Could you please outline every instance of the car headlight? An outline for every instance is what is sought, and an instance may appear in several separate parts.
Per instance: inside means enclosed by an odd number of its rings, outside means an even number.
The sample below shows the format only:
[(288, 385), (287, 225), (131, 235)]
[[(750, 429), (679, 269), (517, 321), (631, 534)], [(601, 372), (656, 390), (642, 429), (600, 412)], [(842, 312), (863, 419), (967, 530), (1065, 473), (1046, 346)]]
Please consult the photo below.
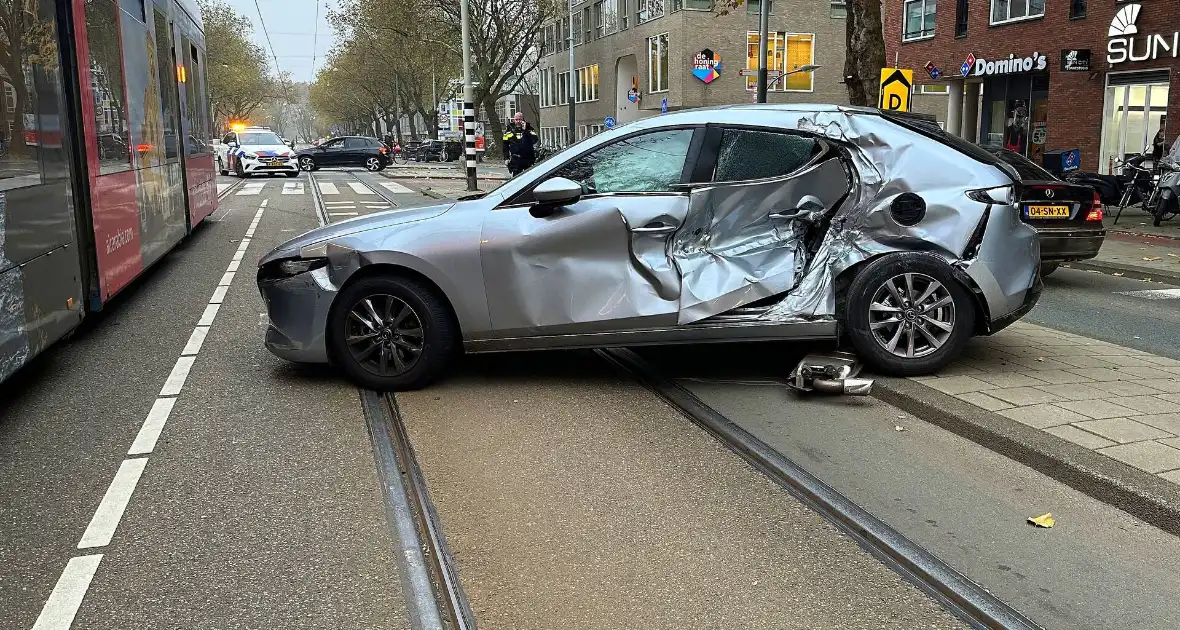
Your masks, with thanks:
[(257, 155), (253, 153), (245, 153), (243, 157), (244, 157), (248, 159), (257, 159)]
[(280, 262), (278, 266), (279, 271), (286, 276), (293, 276), (326, 266), (329, 261), (325, 258), (318, 258), (314, 259), (293, 259)]

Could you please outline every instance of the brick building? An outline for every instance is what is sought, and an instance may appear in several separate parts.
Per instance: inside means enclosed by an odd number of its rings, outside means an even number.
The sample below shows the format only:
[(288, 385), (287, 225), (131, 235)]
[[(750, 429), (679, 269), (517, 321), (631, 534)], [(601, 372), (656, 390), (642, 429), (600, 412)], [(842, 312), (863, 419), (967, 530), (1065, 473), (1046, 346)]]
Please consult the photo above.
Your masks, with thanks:
[[(1170, 146), (1180, 128), (1180, 0), (1142, 0), (1134, 3), (1111, 0), (941, 0), (888, 0), (885, 4), (885, 35), (888, 60), (915, 71), (915, 110), (935, 114), (948, 130), (976, 143), (1008, 146), (1040, 163), (1046, 149), (1079, 149), (1082, 169), (1109, 172), (1114, 160), (1142, 151), (1164, 124), (1165, 113), (1172, 112), (1165, 133)], [(942, 72), (939, 80), (932, 80), (925, 69), (930, 62)], [(965, 77), (960, 71), (973, 58)]]
[[(660, 113), (665, 100), (669, 111), (711, 105), (753, 102), (755, 78), (738, 76), (741, 69), (757, 67), (759, 0), (748, 0), (730, 15), (719, 15), (712, 0), (574, 0), (571, 13), (543, 27), (539, 86), (542, 142), (558, 146), (567, 145), (569, 120), (567, 101), (570, 20), (572, 16), (576, 99), (576, 140), (603, 130), (606, 117), (613, 117), (619, 124)], [(812, 72), (794, 72), (772, 84), (767, 101), (847, 103), (847, 92), (842, 80), (845, 52), (845, 0), (780, 0), (771, 5), (768, 69), (791, 72), (809, 64), (820, 66)], [(709, 56), (721, 62), (719, 74), (709, 74)]]

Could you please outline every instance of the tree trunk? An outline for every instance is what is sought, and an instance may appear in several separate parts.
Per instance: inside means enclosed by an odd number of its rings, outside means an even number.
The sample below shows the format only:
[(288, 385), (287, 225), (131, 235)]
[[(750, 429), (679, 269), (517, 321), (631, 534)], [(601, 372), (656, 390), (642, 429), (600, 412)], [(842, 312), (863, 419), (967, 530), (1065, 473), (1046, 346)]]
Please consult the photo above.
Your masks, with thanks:
[(6, 94), (5, 86), (8, 82), (0, 79), (0, 96), (4, 96), (0, 100), (0, 137), (4, 140), (9, 140), (9, 131), (7, 106), (5, 92)]
[(881, 6), (879, 0), (849, 0), (847, 4), (846, 31), (846, 60), (844, 72), (850, 105), (877, 107), (879, 96), (880, 71), (886, 64), (882, 22)]
[(419, 134), (417, 126), (417, 116), (416, 112), (411, 111), (407, 117), (409, 122), (411, 140), (419, 141)]
[[(485, 132), (491, 131), (485, 137), (485, 159), (490, 160), (502, 161), (504, 157), (503, 150), (503, 143), (504, 127), (495, 110), (494, 100), (489, 108), (488, 101), (484, 100), (483, 107), (488, 119), (488, 128)], [(489, 142), (490, 139), (495, 142)]]

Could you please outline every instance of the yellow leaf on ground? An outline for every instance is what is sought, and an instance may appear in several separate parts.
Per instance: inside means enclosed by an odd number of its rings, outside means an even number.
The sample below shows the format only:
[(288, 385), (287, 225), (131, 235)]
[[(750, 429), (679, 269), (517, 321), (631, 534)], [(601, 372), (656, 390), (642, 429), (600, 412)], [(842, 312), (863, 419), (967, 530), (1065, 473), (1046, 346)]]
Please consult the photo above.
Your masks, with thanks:
[(1047, 513), (1040, 516), (1028, 518), (1028, 523), (1034, 525), (1035, 527), (1050, 528), (1054, 526), (1056, 522), (1051, 513)]

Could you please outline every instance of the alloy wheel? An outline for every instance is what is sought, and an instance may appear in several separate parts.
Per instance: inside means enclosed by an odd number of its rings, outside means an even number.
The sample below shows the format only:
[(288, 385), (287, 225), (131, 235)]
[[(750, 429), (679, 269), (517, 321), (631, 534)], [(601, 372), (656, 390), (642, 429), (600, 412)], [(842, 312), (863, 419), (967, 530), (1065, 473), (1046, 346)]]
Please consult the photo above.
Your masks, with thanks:
[(869, 305), (869, 326), (875, 340), (886, 350), (896, 356), (906, 358), (923, 357), (939, 350), (951, 337), (955, 324), (955, 306), (953, 297), (944, 285), (930, 276), (920, 273), (905, 273), (890, 278), (877, 289)]
[(389, 377), (404, 374), (414, 367), (421, 357), (424, 347), (424, 331), (420, 317), (404, 300), (388, 294), (378, 294), (365, 297), (351, 307), (346, 322), (345, 341), (353, 359), (367, 371), (379, 377)]
[(312, 158), (306, 156), (299, 159), (299, 164), (301, 169), (306, 171), (310, 171), (314, 169), (314, 162)]
[(378, 171), (380, 168), (380, 163), (378, 159), (374, 157), (369, 157), (366, 162), (366, 169), (370, 171)]

